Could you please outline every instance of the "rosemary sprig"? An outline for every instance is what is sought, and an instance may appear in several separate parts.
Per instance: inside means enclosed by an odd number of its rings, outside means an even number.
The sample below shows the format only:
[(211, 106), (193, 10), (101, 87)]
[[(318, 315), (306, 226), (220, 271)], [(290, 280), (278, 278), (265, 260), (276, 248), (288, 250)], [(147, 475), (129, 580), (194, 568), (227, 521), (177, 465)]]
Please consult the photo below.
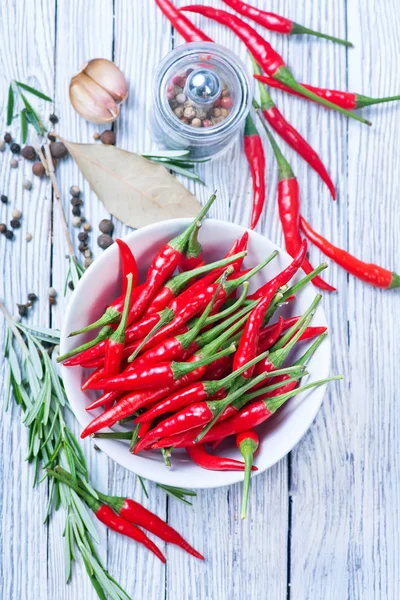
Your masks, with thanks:
[(21, 90), (23, 90), (45, 101), (53, 101), (50, 97), (30, 86), (19, 81), (14, 80), (9, 85), (7, 109), (7, 125), (11, 124), (14, 117), (14, 109), (15, 97), (21, 100), (24, 106), (20, 111), (21, 131), (22, 142), (25, 143), (27, 138), (27, 129), (28, 123), (32, 124), (39, 135), (43, 135), (47, 130), (43, 124), (38, 114)]
[[(85, 458), (79, 443), (65, 421), (64, 415), (68, 405), (63, 383), (57, 372), (56, 365), (52, 358), (52, 352), (60, 340), (60, 331), (41, 327), (34, 327), (14, 321), (1, 301), (0, 310), (5, 317), (7, 326), (5, 342), (5, 361), (7, 372), (7, 384), (5, 392), (5, 411), (8, 408), (11, 396), (22, 409), (24, 425), (29, 429), (28, 462), (33, 463), (35, 471), (34, 486), (46, 479), (47, 472), (39, 479), (40, 471), (58, 465), (69, 471), (74, 480), (97, 499), (97, 493), (91, 485)], [(72, 576), (72, 567), (78, 551), (94, 588), (101, 599), (122, 600), (131, 599), (102, 565), (94, 546), (98, 541), (97, 532), (84, 504), (73, 490), (49, 477), (48, 500), (45, 513), (44, 522), (48, 522), (55, 511), (62, 507), (65, 512), (65, 524), (63, 534), (65, 542), (65, 574), (67, 583)], [(157, 484), (165, 493), (186, 504), (191, 504), (185, 497), (196, 496), (195, 492), (186, 489)], [(138, 477), (147, 498), (148, 493), (143, 479)], [(15, 348), (19, 348), (20, 360)]]
[(196, 163), (203, 162), (207, 162), (209, 159), (196, 160), (191, 158), (189, 150), (177, 150), (175, 151), (172, 150), (168, 151), (162, 151), (151, 153), (142, 153), (141, 156), (157, 164), (161, 164), (171, 171), (175, 172), (183, 176), (198, 182), (204, 185), (204, 182), (192, 170), (196, 165)]

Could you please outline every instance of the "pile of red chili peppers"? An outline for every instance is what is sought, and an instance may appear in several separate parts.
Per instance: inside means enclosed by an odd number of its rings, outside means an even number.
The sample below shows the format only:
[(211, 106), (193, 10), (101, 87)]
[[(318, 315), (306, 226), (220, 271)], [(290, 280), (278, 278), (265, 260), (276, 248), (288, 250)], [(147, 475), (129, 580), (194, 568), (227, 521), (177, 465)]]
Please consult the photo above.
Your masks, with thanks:
[[(328, 172), (318, 154), (295, 128), (285, 118), (272, 99), (265, 85), (301, 97), (342, 113), (365, 124), (372, 125), (353, 111), (367, 106), (399, 100), (400, 96), (373, 98), (354, 93), (320, 88), (297, 82), (283, 59), (266, 40), (250, 25), (235, 14), (209, 6), (195, 4), (186, 6), (178, 10), (170, 0), (154, 0), (162, 12), (187, 42), (201, 41), (212, 42), (210, 38), (194, 25), (182, 11), (200, 14), (219, 23), (233, 31), (245, 44), (253, 60), (256, 79), (259, 83), (261, 106), (254, 99), (253, 106), (270, 139), (279, 168), (278, 202), (279, 214), (287, 251), (293, 257), (301, 241), (301, 232), (327, 256), (352, 275), (374, 286), (388, 289), (400, 286), (400, 276), (382, 267), (361, 261), (343, 250), (334, 246), (311, 228), (300, 215), (300, 202), (299, 185), (290, 167), (267, 128), (266, 123), (314, 169), (327, 186), (334, 200), (336, 199), (336, 190)], [(255, 228), (262, 214), (266, 193), (266, 163), (262, 140), (250, 113), (246, 121), (243, 144), (253, 183), (253, 204), (250, 228)], [(344, 40), (312, 30), (277, 14), (264, 11), (241, 0), (221, 0), (223, 4), (267, 30), (286, 35), (312, 35), (348, 46), (353, 45)], [(325, 291), (335, 291), (333, 287), (317, 277), (312, 280), (314, 285)]]
[[(101, 390), (102, 395), (87, 405), (86, 410), (103, 409), (84, 429), (81, 435), (129, 440), (132, 453), (160, 449), (168, 467), (174, 448), (185, 448), (193, 462), (205, 469), (246, 471), (242, 516), (245, 516), (251, 471), (255, 469), (252, 458), (260, 443), (254, 428), (262, 424), (293, 396), (307, 389), (326, 383), (329, 379), (301, 385), (309, 358), (326, 336), (326, 327), (312, 327), (311, 322), (321, 297), (317, 296), (307, 311), (301, 316), (269, 322), (281, 305), (287, 303), (327, 265), (322, 265), (313, 271), (308, 268), (306, 239), (300, 242), (292, 263), (248, 296), (249, 280), (276, 258), (276, 251), (252, 268), (244, 268), (248, 238), (247, 232), (236, 241), (221, 260), (207, 264), (198, 235), (201, 220), (214, 200), (214, 194), (207, 205), (185, 231), (159, 249), (152, 261), (144, 281), (139, 282), (135, 257), (123, 240), (118, 240), (122, 273), (122, 293), (96, 322), (78, 331), (87, 331), (103, 325), (101, 333), (92, 340), (59, 358), (67, 366), (78, 366), (95, 369), (82, 382), (82, 389)], [(129, 520), (123, 504), (106, 500), (106, 507), (78, 489), (78, 493), (86, 500), (99, 518), (112, 516), (110, 527), (116, 529), (117, 513)], [(209, 452), (205, 444), (212, 442), (214, 447), (230, 436), (237, 436), (237, 443), (245, 462)], [(313, 343), (296, 363), (288, 365), (288, 358), (295, 345), (312, 338)], [(101, 432), (118, 423), (125, 423), (126, 432)], [(303, 268), (308, 273), (291, 285), (292, 279)], [(149, 544), (140, 533), (142, 543)]]

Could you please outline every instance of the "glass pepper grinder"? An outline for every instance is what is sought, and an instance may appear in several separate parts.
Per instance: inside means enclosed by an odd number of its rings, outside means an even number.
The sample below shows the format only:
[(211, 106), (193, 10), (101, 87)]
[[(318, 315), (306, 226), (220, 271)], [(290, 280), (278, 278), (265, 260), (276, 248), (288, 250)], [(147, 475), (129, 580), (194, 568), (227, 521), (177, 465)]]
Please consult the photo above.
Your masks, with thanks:
[(208, 42), (194, 42), (180, 46), (167, 55), (159, 66), (155, 75), (153, 92), (154, 100), (150, 115), (150, 123), (157, 142), (165, 149), (189, 149), (193, 157), (201, 158), (210, 157), (226, 149), (234, 141), (249, 110), (252, 96), (252, 82), (242, 62), (231, 52), (220, 45)]

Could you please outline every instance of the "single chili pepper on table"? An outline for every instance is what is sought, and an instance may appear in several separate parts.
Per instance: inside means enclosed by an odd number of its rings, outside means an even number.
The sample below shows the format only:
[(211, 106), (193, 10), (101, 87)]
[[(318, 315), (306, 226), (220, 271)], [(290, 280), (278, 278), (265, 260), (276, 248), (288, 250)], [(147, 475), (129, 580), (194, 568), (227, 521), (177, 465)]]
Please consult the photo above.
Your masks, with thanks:
[[(361, 109), (368, 106), (400, 100), (400, 95), (380, 98), (374, 98), (351, 92), (347, 92), (338, 90), (322, 88), (302, 83), (301, 85), (323, 98), (324, 98), (337, 105), (348, 110), (354, 110)], [(255, 74), (254, 77), (259, 81), (269, 86), (302, 98), (308, 100), (303, 94), (295, 91), (276, 80), (268, 76)]]
[(350, 47), (354, 46), (351, 42), (307, 28), (287, 18), (281, 16), (275, 13), (265, 11), (257, 8), (246, 3), (241, 0), (221, 0), (226, 4), (240, 14), (247, 17), (257, 23), (269, 30), (277, 33), (290, 35), (303, 34), (311, 35), (338, 43)]
[(218, 10), (211, 7), (196, 4), (182, 7), (180, 11), (194, 12), (216, 21), (232, 30), (245, 44), (250, 52), (268, 75), (290, 87), (290, 88), (300, 92), (305, 96), (325, 106), (365, 124), (372, 125), (369, 121), (330, 102), (324, 98), (320, 97), (298, 83), (280, 55), (275, 51), (269, 43), (265, 40), (249, 25), (238, 17), (223, 10)]
[(105, 349), (105, 356), (103, 376), (105, 378), (111, 377), (118, 374), (120, 370), (125, 341), (125, 333), (128, 317), (132, 287), (132, 274), (130, 273), (126, 276), (127, 284), (124, 306), (120, 322), (115, 332), (108, 338), (108, 342)]
[(180, 262), (178, 268), (182, 272), (189, 271), (204, 265), (205, 263), (203, 253), (203, 249), (198, 239), (198, 234), (201, 227), (201, 222), (199, 222), (196, 227), (193, 231), (189, 239), (187, 247), (183, 254)]
[(265, 201), (266, 190), (265, 187), (265, 155), (261, 139), (250, 113), (246, 117), (243, 141), (244, 145), (244, 152), (248, 162), (250, 170), (253, 186), (253, 200), (251, 221), (250, 225), (250, 229), (254, 229), (258, 222), (262, 212)]
[[(240, 461), (230, 458), (226, 458), (209, 454), (206, 450), (204, 444), (200, 444), (186, 449), (193, 462), (204, 469), (219, 471), (245, 471), (245, 464)], [(257, 470), (257, 468), (253, 466), (252, 470)]]
[(367, 263), (356, 258), (346, 251), (335, 246), (312, 229), (305, 219), (301, 216), (300, 225), (303, 232), (313, 244), (317, 246), (321, 251), (349, 273), (359, 279), (376, 287), (387, 289), (391, 289), (400, 287), (400, 275), (397, 274), (375, 264)]
[(181, 13), (172, 3), (170, 0), (155, 0), (156, 4), (178, 32), (187, 42), (204, 41), (212, 42), (212, 40), (192, 24), (186, 16)]
[[(291, 256), (295, 256), (299, 251), (302, 242), (300, 232), (300, 210), (299, 185), (290, 165), (283, 155), (269, 130), (261, 119), (273, 150), (279, 169), (278, 196), (278, 206), (280, 219), (284, 236), (286, 250)], [(337, 291), (333, 287), (326, 283), (321, 277), (318, 276), (313, 278), (312, 283), (317, 287), (326, 291)], [(306, 257), (302, 265), (303, 270), (308, 274), (314, 269)]]
[(120, 257), (122, 265), (122, 280), (123, 284), (122, 289), (122, 294), (126, 294), (127, 284), (128, 284), (127, 277), (128, 274), (132, 274), (132, 287), (137, 287), (139, 278), (138, 269), (135, 257), (129, 247), (122, 239), (116, 238), (116, 242), (118, 246), (119, 250)]
[[(279, 136), (303, 158), (316, 172), (327, 186), (334, 200), (336, 199), (336, 192), (335, 187), (328, 172), (317, 153), (304, 138), (285, 118), (274, 103), (268, 91), (264, 85), (259, 82), (259, 87), (261, 107), (262, 113), (269, 124)], [(258, 64), (253, 60), (254, 73), (261, 73)], [(257, 102), (253, 99), (253, 105), (258, 112), (260, 108)]]
[(245, 465), (245, 471), (243, 493), (241, 512), (241, 519), (245, 519), (247, 515), (249, 493), (251, 474), (253, 463), (253, 457), (259, 446), (259, 437), (253, 429), (239, 433), (236, 437), (236, 444), (240, 451), (244, 459)]
[[(183, 233), (177, 236), (161, 247), (154, 257), (147, 273), (146, 280), (139, 294), (135, 296), (130, 308), (128, 320), (128, 325), (141, 316), (163, 283), (170, 278), (177, 267), (192, 231), (207, 213), (217, 195), (212, 194), (208, 201), (191, 224), (187, 227)], [(70, 336), (79, 334), (104, 325), (114, 322), (119, 321), (121, 317), (121, 310), (117, 310), (112, 304), (106, 311), (102, 317), (95, 322), (85, 327), (71, 333)]]
[(68, 486), (76, 492), (85, 502), (88, 506), (95, 514), (98, 520), (111, 529), (116, 532), (131, 538), (140, 543), (150, 550), (164, 563), (166, 562), (165, 557), (155, 544), (150, 540), (142, 530), (118, 515), (107, 505), (102, 503), (94, 498), (90, 493), (80, 487), (77, 483), (55, 471), (47, 469), (48, 475), (54, 478), (58, 481)]

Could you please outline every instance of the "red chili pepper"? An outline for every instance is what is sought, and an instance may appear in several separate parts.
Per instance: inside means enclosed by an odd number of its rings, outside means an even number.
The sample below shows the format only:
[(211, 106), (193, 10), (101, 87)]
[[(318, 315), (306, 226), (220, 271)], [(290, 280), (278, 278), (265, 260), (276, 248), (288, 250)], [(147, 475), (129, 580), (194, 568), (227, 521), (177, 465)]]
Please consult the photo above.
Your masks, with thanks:
[(246, 119), (244, 133), (244, 150), (249, 166), (253, 184), (253, 201), (252, 214), (250, 228), (253, 229), (255, 228), (261, 215), (265, 200), (266, 191), (265, 186), (265, 157), (262, 142), (252, 118), (249, 112)]
[[(356, 110), (368, 106), (400, 100), (400, 96), (395, 96), (379, 98), (374, 98), (362, 95), (356, 93), (330, 89), (321, 88), (302, 83), (301, 85), (323, 98), (324, 98), (337, 105), (348, 110)], [(308, 99), (302, 94), (295, 91), (274, 79), (264, 75), (253, 75), (256, 79), (270, 86), (293, 95), (300, 97), (304, 99)]]
[(264, 352), (270, 349), (278, 340), (283, 330), (284, 324), (284, 320), (282, 316), (280, 316), (278, 322), (273, 324), (271, 332), (269, 335), (263, 335), (263, 339), (261, 339), (261, 334), (263, 330), (260, 330), (259, 339), (258, 352)]
[(88, 492), (84, 490), (76, 483), (72, 480), (62, 475), (58, 472), (47, 469), (48, 474), (57, 480), (73, 489), (85, 502), (101, 522), (109, 528), (116, 532), (131, 538), (140, 543), (150, 550), (164, 563), (166, 562), (165, 557), (155, 544), (149, 539), (143, 531), (118, 515), (108, 506), (98, 501)]
[(208, 380), (217, 380), (222, 378), (230, 372), (232, 365), (233, 360), (231, 356), (226, 357), (222, 357), (212, 363), (208, 366), (204, 375), (204, 378)]
[[(170, 336), (190, 319), (200, 312), (209, 302), (213, 296), (219, 284), (215, 283), (205, 288), (198, 290), (196, 294), (191, 293), (191, 288), (176, 298), (164, 312), (158, 324), (154, 328), (144, 339), (141, 344), (129, 358), (128, 362), (132, 362), (139, 352), (146, 348), (151, 347)], [(256, 273), (276, 257), (277, 253), (276, 251), (261, 263), (236, 279), (225, 281), (220, 290), (214, 305), (215, 310), (219, 309), (235, 289), (248, 280)], [(163, 325), (159, 324), (167, 323)]]
[(179, 10), (197, 13), (220, 23), (232, 30), (245, 44), (250, 52), (268, 75), (287, 85), (290, 88), (300, 92), (307, 97), (327, 107), (335, 110), (347, 116), (366, 124), (370, 125), (370, 122), (356, 114), (350, 112), (320, 97), (298, 83), (280, 55), (275, 51), (269, 43), (265, 40), (250, 26), (237, 16), (222, 10), (217, 10), (209, 6), (195, 5), (183, 7)]
[(204, 265), (205, 263), (203, 253), (203, 249), (198, 239), (198, 234), (201, 227), (201, 222), (199, 222), (197, 226), (192, 233), (189, 239), (187, 247), (183, 254), (180, 262), (178, 267), (180, 271), (187, 272), (185, 271), (190, 271)]
[(374, 264), (364, 262), (356, 258), (346, 251), (335, 246), (312, 229), (305, 219), (301, 216), (300, 224), (302, 230), (309, 240), (318, 247), (321, 251), (349, 273), (361, 280), (374, 286), (386, 289), (392, 289), (400, 286), (400, 275)]
[[(196, 403), (202, 402), (210, 398), (214, 398), (215, 395), (226, 394), (231, 385), (245, 370), (258, 361), (262, 360), (262, 353), (258, 357), (252, 360), (250, 364), (246, 364), (239, 369), (231, 373), (226, 377), (218, 381), (206, 381), (196, 382), (176, 392), (163, 400), (135, 419), (134, 423), (141, 423), (153, 420), (161, 415), (167, 413), (171, 413)], [(149, 438), (157, 439), (157, 437), (165, 437), (156, 435)]]
[[(208, 454), (203, 443), (186, 449), (193, 462), (204, 469), (219, 471), (237, 471), (235, 470), (244, 471), (245, 469), (245, 464), (237, 460)], [(257, 470), (257, 468), (253, 466), (252, 470)]]
[[(336, 192), (335, 187), (325, 167), (317, 153), (304, 138), (285, 118), (276, 106), (265, 86), (259, 83), (261, 107), (262, 113), (269, 124), (288, 145), (292, 147), (317, 173), (327, 186), (334, 200), (336, 199)], [(260, 72), (258, 64), (253, 61), (254, 68), (255, 72)], [(258, 104), (253, 100), (254, 106), (259, 109)]]
[(120, 392), (107, 392), (92, 402), (84, 408), (88, 411), (93, 410), (102, 406), (112, 407), (115, 401), (121, 399), (123, 394)]
[[(119, 325), (116, 330), (109, 338), (105, 350), (105, 356), (103, 377), (106, 378), (112, 377), (118, 374), (120, 370), (125, 341), (125, 334), (130, 304), (130, 300), (132, 289), (132, 274), (130, 273), (126, 276), (127, 280), (127, 284), (124, 307)], [(88, 387), (90, 388), (91, 383)]]
[[(163, 283), (170, 278), (178, 265), (189, 238), (193, 230), (207, 213), (216, 197), (214, 193), (192, 223), (187, 227), (183, 233), (173, 239), (162, 247), (156, 254), (152, 261), (147, 273), (146, 281), (140, 292), (136, 295), (131, 303), (128, 320), (129, 324), (141, 316)], [(120, 320), (122, 312), (111, 305), (106, 311), (102, 317), (95, 322), (79, 330), (74, 331), (70, 335), (76, 335), (107, 324)]]
[(100, 380), (103, 379), (104, 375), (104, 367), (100, 367), (96, 369), (86, 378), (81, 387), (81, 390), (87, 390), (90, 385), (90, 384)]
[(245, 519), (247, 515), (249, 493), (251, 473), (253, 464), (253, 457), (259, 446), (259, 438), (256, 432), (253, 429), (240, 433), (236, 437), (236, 444), (240, 451), (245, 461), (245, 470), (243, 494), (241, 512), (241, 518)]
[[(266, 132), (272, 147), (279, 169), (278, 196), (278, 205), (280, 218), (285, 241), (285, 246), (288, 253), (293, 257), (299, 252), (302, 242), (300, 234), (300, 210), (299, 187), (298, 182), (288, 162), (283, 155), (269, 130), (264, 124)], [(313, 278), (312, 283), (317, 287), (326, 291), (337, 291), (333, 287), (326, 283), (321, 277), (318, 276)], [(302, 265), (303, 270), (307, 273), (311, 272), (313, 268), (307, 258), (305, 258)]]
[(122, 283), (123, 281), (122, 294), (125, 295), (127, 288), (127, 275), (131, 273), (132, 275), (132, 287), (137, 287), (139, 278), (138, 269), (135, 257), (129, 247), (122, 239), (116, 238), (116, 242), (119, 248), (119, 252), (122, 265)]
[(283, 270), (276, 276), (261, 287), (246, 299), (253, 300), (262, 298), (267, 293), (271, 287), (282, 286), (282, 280), (287, 284), (302, 266), (306, 257), (307, 249), (307, 240), (302, 240), (297, 251), (293, 256), (293, 261)]
[(333, 36), (309, 29), (291, 20), (274, 13), (264, 11), (248, 4), (240, 0), (223, 0), (224, 3), (242, 15), (254, 21), (267, 29), (278, 33), (290, 35), (301, 34), (311, 35), (338, 43), (350, 47), (354, 45), (350, 42)]
[(89, 360), (98, 356), (97, 345), (102, 344), (103, 352), (105, 347), (107, 338), (113, 333), (114, 329), (109, 326), (105, 326), (100, 331), (98, 335), (92, 340), (79, 346), (72, 350), (57, 358), (57, 362), (65, 361), (64, 366), (74, 366), (79, 364), (83, 361)]
[(147, 309), (146, 314), (156, 313), (161, 311), (169, 305), (186, 287), (191, 280), (203, 275), (206, 275), (191, 285), (192, 290), (200, 289), (204, 285), (215, 282), (224, 272), (228, 264), (235, 270), (239, 269), (246, 254), (245, 252), (246, 248), (232, 252), (230, 250), (223, 259), (197, 268), (187, 272), (172, 277), (159, 291)]
[(187, 17), (181, 14), (178, 9), (174, 6), (170, 0), (155, 0), (157, 5), (173, 26), (184, 39), (187, 42), (203, 41), (212, 42), (212, 40), (192, 24)]

